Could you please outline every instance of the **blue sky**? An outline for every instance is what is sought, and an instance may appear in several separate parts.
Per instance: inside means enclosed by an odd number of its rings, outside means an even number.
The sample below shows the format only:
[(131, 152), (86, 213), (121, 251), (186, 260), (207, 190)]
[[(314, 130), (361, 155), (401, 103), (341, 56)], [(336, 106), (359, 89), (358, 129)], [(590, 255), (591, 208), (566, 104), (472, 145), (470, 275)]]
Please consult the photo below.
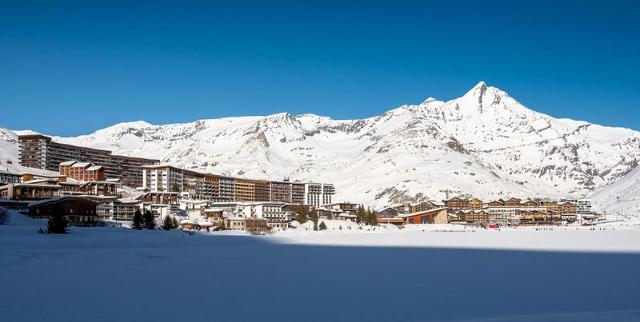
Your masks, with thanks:
[(305, 1), (275, 2), (224, 1), (220, 3), (179, 1), (116, 2), (81, 1), (63, 2), (3, 1), (0, 6), (0, 126), (15, 129), (32, 129), (55, 135), (79, 135), (123, 121), (142, 120), (160, 124), (239, 115), (265, 115), (285, 111), (297, 114), (310, 112), (341, 119), (373, 116), (405, 103), (419, 103), (430, 95), (444, 100), (460, 96), (480, 80), (501, 88), (531, 108), (558, 117), (567, 117), (640, 130), (640, 77), (640, 6), (632, 1), (568, 1), (560, 3), (540, 1), (394, 1), (372, 4), (366, 1)]

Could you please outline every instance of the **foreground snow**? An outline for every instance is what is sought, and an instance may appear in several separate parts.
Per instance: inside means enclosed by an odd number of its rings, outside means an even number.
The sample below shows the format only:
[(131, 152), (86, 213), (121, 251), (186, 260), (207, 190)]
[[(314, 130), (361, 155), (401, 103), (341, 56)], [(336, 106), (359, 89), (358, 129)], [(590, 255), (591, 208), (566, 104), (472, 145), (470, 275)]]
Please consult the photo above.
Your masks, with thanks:
[(233, 232), (187, 235), (177, 231), (136, 231), (113, 228), (72, 228), (72, 234), (61, 236), (36, 234), (40, 221), (17, 220), (15, 226), (0, 226), (0, 310), (3, 321), (375, 321), (471, 320), (522, 321), (631, 321), (640, 319), (640, 281), (636, 278), (640, 263), (640, 231), (636, 228), (590, 231), (505, 231), (437, 232), (408, 231), (330, 232), (291, 231), (272, 236), (253, 237)]

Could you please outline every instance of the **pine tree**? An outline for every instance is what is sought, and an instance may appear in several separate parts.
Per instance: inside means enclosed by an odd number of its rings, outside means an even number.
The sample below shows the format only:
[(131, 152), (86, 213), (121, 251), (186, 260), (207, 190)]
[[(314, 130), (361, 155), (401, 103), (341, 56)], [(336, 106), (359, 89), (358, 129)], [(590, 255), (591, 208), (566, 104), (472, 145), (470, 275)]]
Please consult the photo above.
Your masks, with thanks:
[(314, 231), (317, 231), (318, 229), (318, 223), (319, 217), (317, 212), (314, 208), (309, 215), (309, 220), (311, 220), (314, 224)]
[(165, 216), (163, 222), (161, 226), (162, 229), (167, 231), (173, 229), (173, 221), (170, 216)]
[(357, 208), (356, 213), (356, 222), (359, 223), (365, 223), (367, 216), (364, 206), (361, 205)]
[(142, 229), (143, 225), (143, 218), (141, 213), (140, 210), (136, 210), (133, 217), (132, 224), (131, 228), (138, 230)]
[(367, 216), (366, 220), (367, 224), (373, 226), (377, 226), (378, 222), (378, 218), (376, 212), (371, 210), (372, 209), (367, 209)]
[(321, 222), (319, 226), (319, 230), (326, 230), (327, 228), (326, 224), (323, 222), (325, 221)]
[(297, 221), (301, 224), (302, 224), (309, 220), (308, 219), (309, 214), (309, 210), (308, 206), (304, 205), (300, 205), (295, 209), (296, 215), (296, 221)]
[(144, 224), (145, 228), (151, 230), (155, 229), (156, 224), (155, 222), (155, 218), (153, 214), (150, 210), (146, 210), (144, 214)]
[(68, 223), (62, 212), (56, 211), (54, 214), (49, 217), (48, 224), (48, 233), (52, 234), (63, 234), (67, 233), (67, 229)]
[(172, 217), (172, 229), (177, 229), (179, 226), (179, 224), (176, 218), (174, 217), (176, 216)]

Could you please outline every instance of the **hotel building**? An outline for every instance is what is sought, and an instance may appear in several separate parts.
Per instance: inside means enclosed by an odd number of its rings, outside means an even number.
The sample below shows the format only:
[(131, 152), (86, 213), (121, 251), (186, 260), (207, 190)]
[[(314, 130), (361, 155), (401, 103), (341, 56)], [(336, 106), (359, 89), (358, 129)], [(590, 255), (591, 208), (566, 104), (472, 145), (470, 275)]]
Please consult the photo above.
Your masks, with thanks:
[(120, 179), (124, 185), (133, 186), (138, 186), (142, 184), (142, 165), (158, 164), (160, 160), (114, 155), (110, 151), (65, 144), (53, 141), (50, 137), (38, 134), (19, 135), (20, 153), (19, 151), (20, 164), (27, 167), (43, 169), (54, 171), (59, 171), (60, 164), (66, 161), (89, 162), (96, 166), (102, 166), (104, 169), (104, 177), (112, 179)]

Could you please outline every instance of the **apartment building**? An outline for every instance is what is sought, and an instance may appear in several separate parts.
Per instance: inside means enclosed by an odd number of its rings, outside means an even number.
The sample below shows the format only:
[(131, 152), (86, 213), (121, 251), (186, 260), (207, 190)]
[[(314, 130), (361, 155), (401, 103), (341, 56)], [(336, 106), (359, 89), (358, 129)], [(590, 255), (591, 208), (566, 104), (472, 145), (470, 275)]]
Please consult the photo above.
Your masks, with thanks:
[(233, 212), (246, 218), (262, 218), (266, 220), (269, 227), (273, 229), (286, 230), (288, 226), (289, 219), (293, 214), (289, 211), (285, 210), (285, 203), (279, 202), (238, 202)]
[(235, 180), (235, 201), (243, 202), (244, 201), (255, 201), (255, 184), (252, 180), (242, 179), (239, 178)]
[[(589, 220), (595, 218), (592, 212), (591, 199), (564, 199), (560, 202), (569, 203), (575, 205), (575, 212), (579, 220)], [(571, 209), (567, 208), (565, 213), (569, 213)]]
[(451, 211), (455, 211), (459, 210), (466, 209), (469, 207), (469, 200), (457, 197), (455, 197), (448, 200), (444, 200), (444, 203), (447, 208)]
[(94, 165), (103, 167), (104, 177), (112, 179), (119, 179), (124, 185), (133, 186), (140, 186), (142, 183), (142, 166), (147, 165), (158, 164), (160, 160), (115, 155), (111, 154), (111, 151), (65, 144), (53, 141), (50, 137), (38, 134), (19, 135), (20, 153), (19, 151), (20, 164), (24, 166), (55, 171), (59, 171), (60, 164), (66, 161), (88, 162)]
[(235, 194), (236, 190), (235, 184), (236, 186), (236, 179), (232, 177), (225, 177), (221, 176), (219, 179), (219, 193), (218, 200), (223, 201), (233, 201), (237, 199)]
[[(153, 192), (179, 192), (184, 197), (189, 199), (206, 200), (217, 202), (248, 202), (259, 201), (264, 202), (269, 201), (299, 204), (308, 203), (316, 207), (331, 203), (332, 197), (335, 193), (335, 187), (331, 184), (307, 184), (299, 182), (256, 180), (252, 179), (236, 178), (203, 173), (179, 168), (167, 165), (143, 165), (142, 170), (142, 189)], [(66, 163), (60, 167), (73, 166)]]
[(183, 188), (183, 170), (169, 165), (146, 165), (142, 167), (142, 188), (155, 192), (180, 192)]
[(305, 198), (304, 196), (305, 203), (314, 207), (320, 207), (326, 204), (332, 204), (332, 197), (335, 192), (335, 188), (332, 184), (310, 183), (306, 183), (305, 186)]
[(82, 181), (101, 181), (105, 180), (104, 167), (95, 165), (91, 163), (87, 162), (80, 162), (73, 160), (60, 163), (59, 168), (59, 174)]
[(291, 202), (291, 184), (288, 182), (280, 182), (272, 181), (270, 184), (270, 189), (271, 201), (287, 202)]
[(253, 180), (255, 188), (255, 201), (270, 201), (270, 183), (269, 181), (261, 180)]
[(291, 183), (291, 201), (289, 202), (296, 204), (304, 204), (305, 202), (305, 184), (303, 183), (299, 183), (295, 182), (297, 183)]

